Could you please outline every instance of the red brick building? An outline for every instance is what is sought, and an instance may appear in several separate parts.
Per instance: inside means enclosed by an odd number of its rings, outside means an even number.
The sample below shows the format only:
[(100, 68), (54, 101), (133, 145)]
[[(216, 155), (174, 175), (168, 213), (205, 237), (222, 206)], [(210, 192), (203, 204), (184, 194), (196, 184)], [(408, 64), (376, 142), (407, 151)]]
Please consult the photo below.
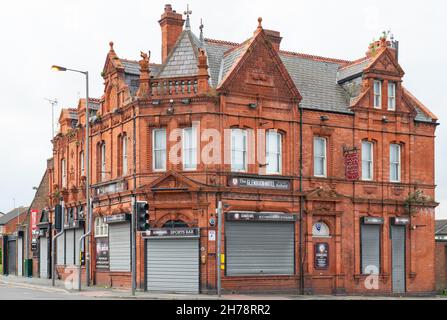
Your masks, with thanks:
[(447, 290), (447, 220), (437, 220), (436, 223), (435, 239), (436, 241), (436, 250), (435, 254), (436, 258), (436, 262), (435, 266), (436, 270), (436, 290), (440, 292)]
[[(119, 58), (112, 42), (102, 73), (105, 83), (103, 98), (92, 101), (91, 157), (94, 227), (90, 251), (92, 264), (91, 276), (95, 283), (116, 286), (130, 286), (130, 230), (131, 198), (133, 194), (150, 205), (150, 231), (137, 236), (137, 286), (150, 291), (211, 292), (216, 290), (216, 207), (219, 200), (224, 202), (223, 251), (225, 255), (222, 286), (225, 291), (303, 291), (307, 293), (395, 294), (427, 294), (435, 291), (434, 194), (434, 143), (437, 118), (403, 86), (404, 70), (399, 66), (397, 44), (384, 37), (370, 45), (365, 56), (355, 62), (282, 51), (280, 32), (263, 29), (261, 18), (254, 33), (242, 44), (204, 38), (202, 27), (198, 37), (192, 32), (189, 16), (185, 18), (167, 5), (159, 23), (162, 31), (162, 60), (160, 64), (151, 63), (149, 55), (142, 53), (140, 62)], [(58, 243), (58, 273), (64, 277), (64, 269), (79, 260), (78, 240), (85, 230), (85, 100), (81, 100), (77, 109), (64, 109), (60, 118), (61, 130), (54, 140), (54, 170), (49, 171), (51, 208), (62, 195), (67, 209), (67, 234)]]

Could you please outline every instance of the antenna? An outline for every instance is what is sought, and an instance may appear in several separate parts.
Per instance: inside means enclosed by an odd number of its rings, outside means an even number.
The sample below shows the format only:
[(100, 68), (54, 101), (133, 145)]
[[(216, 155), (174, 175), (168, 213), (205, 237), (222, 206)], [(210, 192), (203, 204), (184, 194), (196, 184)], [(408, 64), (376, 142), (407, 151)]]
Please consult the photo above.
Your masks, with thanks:
[(56, 98), (54, 99), (45, 98), (43, 99), (47, 101), (51, 104), (52, 108), (52, 135), (51, 140), (53, 139), (55, 135), (54, 124), (54, 108), (57, 104), (58, 106), (58, 100)]

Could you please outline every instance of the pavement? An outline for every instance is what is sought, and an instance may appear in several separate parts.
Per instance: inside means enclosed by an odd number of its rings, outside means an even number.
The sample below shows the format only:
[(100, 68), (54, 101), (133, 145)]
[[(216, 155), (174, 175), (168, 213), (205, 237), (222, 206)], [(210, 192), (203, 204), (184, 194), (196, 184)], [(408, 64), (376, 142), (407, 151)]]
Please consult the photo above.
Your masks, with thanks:
[(280, 294), (270, 295), (255, 294), (251, 295), (239, 294), (225, 294), (220, 297), (216, 295), (208, 295), (200, 294), (196, 295), (184, 294), (168, 294), (152, 293), (137, 291), (133, 297), (129, 290), (107, 288), (95, 286), (91, 287), (83, 287), (81, 291), (66, 287), (65, 281), (56, 280), (53, 288), (52, 281), (48, 279), (18, 277), (14, 276), (6, 276), (0, 275), (0, 300), (130, 300), (235, 300), (239, 301), (250, 300), (447, 300), (447, 296), (425, 297), (390, 297), (368, 296), (304, 296)]

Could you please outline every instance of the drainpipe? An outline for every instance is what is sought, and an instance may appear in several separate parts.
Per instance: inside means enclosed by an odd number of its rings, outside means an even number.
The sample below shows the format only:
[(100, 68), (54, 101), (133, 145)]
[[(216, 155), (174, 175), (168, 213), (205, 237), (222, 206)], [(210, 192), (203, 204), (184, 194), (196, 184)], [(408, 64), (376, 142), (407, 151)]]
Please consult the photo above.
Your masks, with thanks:
[(300, 115), (300, 138), (299, 142), (300, 146), (300, 160), (299, 158), (300, 166), (299, 184), (300, 200), (300, 209), (299, 216), (300, 226), (299, 247), (300, 269), (300, 294), (303, 295), (304, 293), (304, 270), (303, 247), (302, 249), (303, 241), (303, 208), (304, 204), (303, 187), (303, 111), (302, 107), (298, 104), (299, 111)]

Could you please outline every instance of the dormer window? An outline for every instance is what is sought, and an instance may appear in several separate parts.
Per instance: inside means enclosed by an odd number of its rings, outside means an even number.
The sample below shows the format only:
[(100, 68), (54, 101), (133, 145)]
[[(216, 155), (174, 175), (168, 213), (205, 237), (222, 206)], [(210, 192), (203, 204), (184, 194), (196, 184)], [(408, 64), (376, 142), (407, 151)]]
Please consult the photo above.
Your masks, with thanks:
[(375, 80), (374, 83), (374, 108), (380, 109), (382, 106), (382, 82), (378, 80)]
[(393, 82), (389, 82), (388, 85), (388, 110), (391, 111), (395, 111), (396, 109), (396, 84)]

